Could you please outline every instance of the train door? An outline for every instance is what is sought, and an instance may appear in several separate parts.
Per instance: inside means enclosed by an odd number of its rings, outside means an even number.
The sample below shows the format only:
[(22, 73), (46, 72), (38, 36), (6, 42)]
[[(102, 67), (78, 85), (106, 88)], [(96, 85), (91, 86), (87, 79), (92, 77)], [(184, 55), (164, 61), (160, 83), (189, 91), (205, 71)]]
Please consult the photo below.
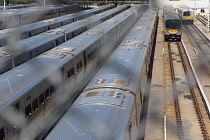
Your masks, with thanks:
[(84, 64), (84, 73), (86, 73), (87, 67), (87, 62), (86, 51), (83, 52)]
[(0, 127), (0, 140), (4, 140), (5, 138), (5, 131), (3, 126), (1, 129)]
[(65, 75), (64, 66), (61, 70), (61, 74), (63, 79), (62, 81), (66, 80), (65, 79)]
[(19, 103), (16, 103), (12, 109), (12, 114), (14, 115), (12, 115), (14, 119), (13, 122), (12, 127), (13, 125), (13, 138), (16, 139), (17, 139), (16, 136), (19, 135), (15, 133), (19, 133), (17, 132), (18, 128), (17, 127), (21, 125), (21, 122), (19, 121), (20, 119), (18, 114), (20, 114), (20, 108)]
[(86, 51), (84, 51), (83, 55), (84, 61), (84, 65), (86, 71), (87, 64)]
[(14, 129), (14, 126), (16, 126), (18, 119), (16, 113), (17, 115), (17, 112), (15, 108), (16, 107), (11, 107), (7, 109), (6, 112), (2, 113), (4, 114), (5, 122), (6, 122), (3, 128), (0, 128), (0, 140), (9, 139), (7, 140), (14, 139), (15, 139), (15, 135), (16, 135), (15, 133), (16, 129)]

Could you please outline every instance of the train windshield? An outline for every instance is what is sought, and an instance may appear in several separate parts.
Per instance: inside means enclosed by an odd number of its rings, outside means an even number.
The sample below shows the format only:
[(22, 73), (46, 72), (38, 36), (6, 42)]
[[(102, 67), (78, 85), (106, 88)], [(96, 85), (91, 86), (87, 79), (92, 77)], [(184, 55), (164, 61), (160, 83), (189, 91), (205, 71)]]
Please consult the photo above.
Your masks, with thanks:
[(167, 20), (166, 23), (166, 28), (169, 29), (181, 29), (181, 20)]
[(190, 11), (185, 11), (184, 13), (183, 11), (183, 16), (190, 16), (190, 14), (191, 16)]

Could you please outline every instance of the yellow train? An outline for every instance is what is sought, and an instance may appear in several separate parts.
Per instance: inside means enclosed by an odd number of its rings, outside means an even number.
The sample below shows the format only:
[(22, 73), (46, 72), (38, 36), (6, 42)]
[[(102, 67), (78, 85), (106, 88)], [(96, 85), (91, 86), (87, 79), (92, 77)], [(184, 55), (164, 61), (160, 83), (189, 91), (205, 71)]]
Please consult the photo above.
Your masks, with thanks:
[(193, 24), (195, 15), (194, 11), (190, 9), (191, 8), (185, 5), (179, 5), (178, 8), (178, 13), (181, 19), (182, 19), (182, 23), (185, 24)]

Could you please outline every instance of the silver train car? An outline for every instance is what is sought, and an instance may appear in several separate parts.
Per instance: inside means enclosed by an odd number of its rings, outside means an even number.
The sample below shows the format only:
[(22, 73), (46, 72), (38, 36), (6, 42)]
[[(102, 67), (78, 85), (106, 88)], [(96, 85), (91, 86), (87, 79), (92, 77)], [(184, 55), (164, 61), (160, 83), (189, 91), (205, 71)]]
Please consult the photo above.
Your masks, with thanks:
[(49, 129), (53, 125), (69, 106), (75, 98), (81, 91), (108, 57), (112, 51), (122, 40), (122, 39), (134, 24), (146, 7), (139, 5), (127, 10), (105, 22), (60, 45), (57, 47), (1, 75), (0, 76), (0, 133), (1, 139), (8, 140), (12, 139), (17, 140), (25, 139), (29, 140), (42, 137)]
[(191, 8), (185, 5), (179, 5), (178, 8), (178, 13), (181, 19), (182, 19), (182, 23), (185, 24), (193, 24), (195, 16), (194, 10), (190, 9)]
[(0, 74), (1, 74), (25, 62), (52, 48), (74, 37), (91, 28), (118, 14), (123, 11), (129, 8), (129, 5), (124, 5), (101, 13), (84, 19), (85, 20), (80, 20), (75, 22), (68, 25), (63, 26), (59, 28), (48, 31), (32, 37), (23, 40), (16, 43), (15, 46), (10, 45), (10, 46), (1, 47), (0, 50)]
[(80, 11), (83, 9), (77, 5), (73, 4), (70, 5), (56, 6), (49, 6), (33, 7), (20, 9), (10, 10), (4, 10), (0, 12), (0, 29), (2, 29), (14, 27), (18, 26), (35, 22), (42, 20), (47, 19), (54, 17), (60, 16), (66, 14), (68, 14), (74, 12)]
[(18, 27), (2, 30), (0, 30), (0, 47), (5, 45), (9, 43), (24, 39), (28, 38), (29, 37), (34, 36), (40, 33), (62, 26), (66, 25), (75, 21), (83, 19), (88, 17), (113, 8), (114, 8), (114, 4), (108, 4), (110, 5), (103, 6), (89, 10), (86, 10), (82, 11), (72, 14), (65, 15), (60, 17), (52, 18), (54, 19), (45, 20), (29, 24), (23, 25)]
[(182, 29), (182, 21), (178, 15), (175, 10), (172, 6), (167, 6), (166, 8), (165, 6), (163, 10), (164, 14), (164, 35), (165, 41), (181, 41)]
[[(28, 4), (14, 5), (9, 5), (5, 6), (6, 11), (8, 9), (17, 9), (31, 7), (38, 6), (38, 4), (34, 3), (32, 4)], [(4, 9), (4, 6), (0, 6), (0, 10), (2, 10)], [(1, 12), (2, 11), (0, 11), (0, 12)]]
[(150, 8), (146, 11), (123, 41), (89, 83), (70, 108), (58, 122), (46, 138), (45, 140), (97, 140), (133, 140), (142, 139), (138, 137), (138, 127), (140, 123), (140, 117), (147, 78), (149, 67), (151, 54), (157, 26), (157, 9)]

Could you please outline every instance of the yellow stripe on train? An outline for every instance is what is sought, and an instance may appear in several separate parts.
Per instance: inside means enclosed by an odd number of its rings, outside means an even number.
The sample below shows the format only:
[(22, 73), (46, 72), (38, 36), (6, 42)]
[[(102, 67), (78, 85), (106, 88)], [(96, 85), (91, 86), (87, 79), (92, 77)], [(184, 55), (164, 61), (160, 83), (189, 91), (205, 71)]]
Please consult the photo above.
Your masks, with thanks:
[(180, 31), (176, 30), (164, 30), (164, 32), (168, 32), (174, 34)]
[(182, 19), (194, 19), (194, 16), (183, 16)]

